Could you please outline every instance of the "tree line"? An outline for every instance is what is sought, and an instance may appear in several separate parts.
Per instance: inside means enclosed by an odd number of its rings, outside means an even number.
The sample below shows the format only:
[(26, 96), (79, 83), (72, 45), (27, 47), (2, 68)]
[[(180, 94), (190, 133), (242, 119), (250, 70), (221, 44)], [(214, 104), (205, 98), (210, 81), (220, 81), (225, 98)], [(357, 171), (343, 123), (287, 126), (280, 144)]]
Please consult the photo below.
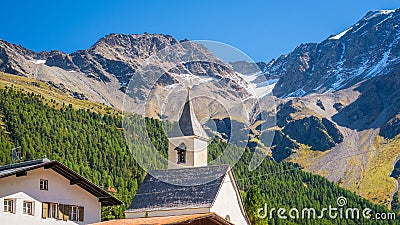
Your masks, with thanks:
[[(57, 160), (106, 190), (115, 190), (112, 194), (123, 201), (125, 205), (114, 207), (103, 207), (102, 212), (103, 220), (119, 218), (124, 218), (124, 211), (131, 201), (145, 175), (145, 171), (137, 163), (129, 150), (124, 136), (121, 116), (97, 113), (89, 110), (75, 109), (70, 105), (56, 106), (47, 102), (43, 96), (12, 87), (6, 87), (0, 90), (0, 165), (12, 163), (11, 154), (11, 148), (21, 146), (23, 161), (46, 157), (52, 160)], [(318, 210), (329, 205), (336, 206), (336, 199), (341, 196), (347, 197), (349, 207), (370, 208), (375, 212), (389, 212), (386, 208), (373, 204), (351, 192), (337, 186), (323, 177), (302, 171), (299, 165), (286, 162), (276, 162), (268, 157), (256, 170), (250, 171), (248, 167), (254, 154), (247, 148), (238, 163), (233, 168), (250, 220), (255, 224), (385, 224), (396, 224), (392, 221), (381, 221), (330, 219), (309, 220), (305, 219), (295, 220), (291, 219), (283, 220), (276, 217), (269, 219), (261, 219), (257, 217), (256, 210), (266, 204), (270, 207), (297, 208), (312, 207)], [(146, 128), (135, 122), (144, 119), (136, 114), (131, 120), (130, 126), (138, 134), (148, 135), (154, 146), (166, 157), (168, 142), (163, 127), (167, 126), (167, 130), (173, 125), (154, 119), (145, 118)], [(222, 140), (214, 139), (209, 146), (209, 160), (217, 158), (228, 145)], [(145, 158), (147, 146), (138, 144), (136, 148), (140, 148)], [(138, 140), (145, 137), (139, 135)]]

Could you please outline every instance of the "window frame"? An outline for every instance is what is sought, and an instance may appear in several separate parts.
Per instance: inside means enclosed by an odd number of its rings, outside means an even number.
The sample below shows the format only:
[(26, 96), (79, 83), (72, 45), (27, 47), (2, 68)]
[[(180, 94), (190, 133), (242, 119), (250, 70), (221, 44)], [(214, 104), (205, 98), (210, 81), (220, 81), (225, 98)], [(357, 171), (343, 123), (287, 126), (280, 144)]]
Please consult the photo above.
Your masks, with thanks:
[(72, 206), (71, 204), (70, 209), (70, 211), (69, 220), (74, 221), (79, 221), (79, 206)]
[[(4, 204), (3, 211), (6, 212), (11, 213), (15, 213), (15, 199), (4, 199)], [(7, 202), (11, 202), (11, 206), (8, 204), (5, 203)], [(6, 208), (7, 206), (7, 210)]]
[[(48, 219), (49, 218), (58, 219), (58, 209), (59, 211), (58, 203), (49, 203)], [(53, 208), (54, 207), (56, 208)]]
[(44, 191), (48, 191), (48, 180), (44, 179), (40, 179), (39, 188), (39, 189)]
[(178, 150), (178, 164), (185, 164), (186, 162), (186, 151), (184, 150)]
[[(22, 213), (25, 215), (29, 215), (33, 216), (34, 214), (34, 202), (32, 201), (23, 201), (23, 208)], [(30, 208), (26, 206), (30, 205)]]
[(178, 144), (180, 145), (174, 149), (177, 151), (178, 161), (177, 159), (177, 164), (185, 164), (186, 162), (186, 148), (187, 148), (185, 144), (186, 143), (180, 143), (182, 144)]

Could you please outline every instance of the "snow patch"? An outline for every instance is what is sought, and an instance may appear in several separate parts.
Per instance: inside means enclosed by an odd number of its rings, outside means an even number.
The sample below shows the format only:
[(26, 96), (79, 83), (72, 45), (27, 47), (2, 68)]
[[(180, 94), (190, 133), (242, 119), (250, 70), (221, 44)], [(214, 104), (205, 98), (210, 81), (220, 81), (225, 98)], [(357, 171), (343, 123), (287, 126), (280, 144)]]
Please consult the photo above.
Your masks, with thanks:
[(301, 88), (284, 96), (283, 97), (283, 98), (292, 97), (297, 97), (304, 96), (307, 92), (304, 91), (303, 88)]
[(210, 77), (196, 77), (195, 80), (196, 81), (199, 83), (204, 83), (209, 82), (214, 80), (214, 78)]
[(383, 23), (389, 19), (391, 19), (393, 15), (394, 14), (390, 14), (389, 16), (385, 18), (380, 22), (376, 25), (376, 27), (381, 25)]
[(365, 20), (369, 20), (378, 16), (383, 15), (388, 15), (393, 13), (397, 10), (381, 10), (373, 12), (373, 14), (366, 18), (365, 19)]
[(244, 75), (239, 73), (237, 74), (245, 80), (245, 81), (249, 83), (254, 81), (254, 80), (258, 78), (258, 76), (261, 76), (259, 75), (261, 74), (257, 73), (250, 75)]
[(342, 37), (349, 31), (354, 27), (351, 27), (346, 30), (336, 35), (329, 38), (331, 40), (338, 40)]
[(380, 10), (379, 12), (382, 14), (387, 14), (385, 15), (390, 14), (396, 11), (397, 10)]
[(345, 75), (341, 72), (343, 72), (344, 58), (345, 53), (346, 49), (346, 47), (345, 43), (342, 43), (342, 52), (339, 60), (336, 65), (336, 70), (334, 70), (334, 71), (336, 75), (336, 81), (330, 86), (334, 89), (336, 89), (347, 79), (343, 76)]
[(373, 77), (375, 76), (384, 69), (387, 65), (388, 60), (391, 50), (391, 48), (388, 49), (383, 55), (381, 60), (374, 66), (370, 69), (364, 77), (365, 78)]
[(313, 89), (313, 91), (317, 91), (325, 84), (323, 83), (317, 87)]
[(46, 62), (46, 60), (28, 60), (31, 62), (37, 65), (40, 64), (45, 64)]
[(176, 84), (173, 84), (165, 86), (165, 88), (169, 90), (174, 89), (180, 84), (178, 83), (174, 83)]
[(358, 32), (360, 30), (365, 27), (367, 23), (365, 23), (363, 24), (357, 28), (357, 29), (352, 32), (353, 34)]
[[(253, 87), (255, 90), (255, 95), (258, 99), (262, 98), (267, 95), (270, 94), (278, 81), (278, 79), (274, 79), (272, 80), (268, 80), (261, 83), (257, 84), (255, 88)], [(252, 86), (251, 84), (250, 86)]]
[(257, 83), (255, 82), (258, 77), (263, 76), (265, 75), (258, 73), (257, 73), (250, 75), (245, 75), (238, 73), (237, 74), (238, 76), (242, 78), (246, 82), (243, 84), (241, 84), (246, 90), (258, 99), (262, 98), (266, 96), (272, 92), (272, 91), (279, 79), (264, 80), (261, 82)]

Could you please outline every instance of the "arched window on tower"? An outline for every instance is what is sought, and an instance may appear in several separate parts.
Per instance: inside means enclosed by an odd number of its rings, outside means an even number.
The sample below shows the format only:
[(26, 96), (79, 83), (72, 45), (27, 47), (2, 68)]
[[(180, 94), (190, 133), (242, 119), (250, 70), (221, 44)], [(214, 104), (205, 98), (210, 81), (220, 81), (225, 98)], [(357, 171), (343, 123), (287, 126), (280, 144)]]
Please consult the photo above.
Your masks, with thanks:
[(177, 150), (178, 156), (178, 161), (177, 163), (179, 164), (186, 163), (186, 145), (183, 143), (182, 143), (177, 147), (174, 149)]

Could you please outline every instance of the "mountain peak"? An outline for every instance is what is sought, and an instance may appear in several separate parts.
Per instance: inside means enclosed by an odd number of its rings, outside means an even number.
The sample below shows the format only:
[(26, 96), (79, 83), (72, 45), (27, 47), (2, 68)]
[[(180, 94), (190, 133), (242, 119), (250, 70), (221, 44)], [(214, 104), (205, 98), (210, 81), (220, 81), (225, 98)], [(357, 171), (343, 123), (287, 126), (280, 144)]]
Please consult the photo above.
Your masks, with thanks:
[(280, 97), (289, 97), (302, 96), (314, 92), (323, 93), (329, 91), (334, 91), (347, 88), (355, 84), (373, 77), (384, 75), (396, 68), (400, 67), (400, 53), (394, 50), (400, 48), (400, 15), (399, 10), (381, 10), (370, 12), (355, 24), (337, 35), (331, 36), (323, 42), (316, 44), (307, 44), (299, 46), (285, 57), (280, 57), (266, 69), (266, 75), (274, 75), (281, 78), (274, 89), (274, 94)]
[(389, 15), (396, 12), (398, 10), (396, 9), (392, 10), (379, 10), (369, 11), (363, 18), (364, 20), (368, 20), (374, 18), (378, 16), (385, 15)]
[(147, 33), (141, 34), (118, 34), (112, 33), (100, 39), (92, 46), (87, 50), (90, 52), (101, 53), (99, 54), (105, 53), (110, 54), (110, 49), (114, 49), (113, 50), (111, 55), (117, 56), (121, 54), (131, 57), (133, 56), (141, 58), (146, 57), (155, 52), (168, 46), (178, 43), (176, 39), (169, 35), (159, 34), (151, 34)]

